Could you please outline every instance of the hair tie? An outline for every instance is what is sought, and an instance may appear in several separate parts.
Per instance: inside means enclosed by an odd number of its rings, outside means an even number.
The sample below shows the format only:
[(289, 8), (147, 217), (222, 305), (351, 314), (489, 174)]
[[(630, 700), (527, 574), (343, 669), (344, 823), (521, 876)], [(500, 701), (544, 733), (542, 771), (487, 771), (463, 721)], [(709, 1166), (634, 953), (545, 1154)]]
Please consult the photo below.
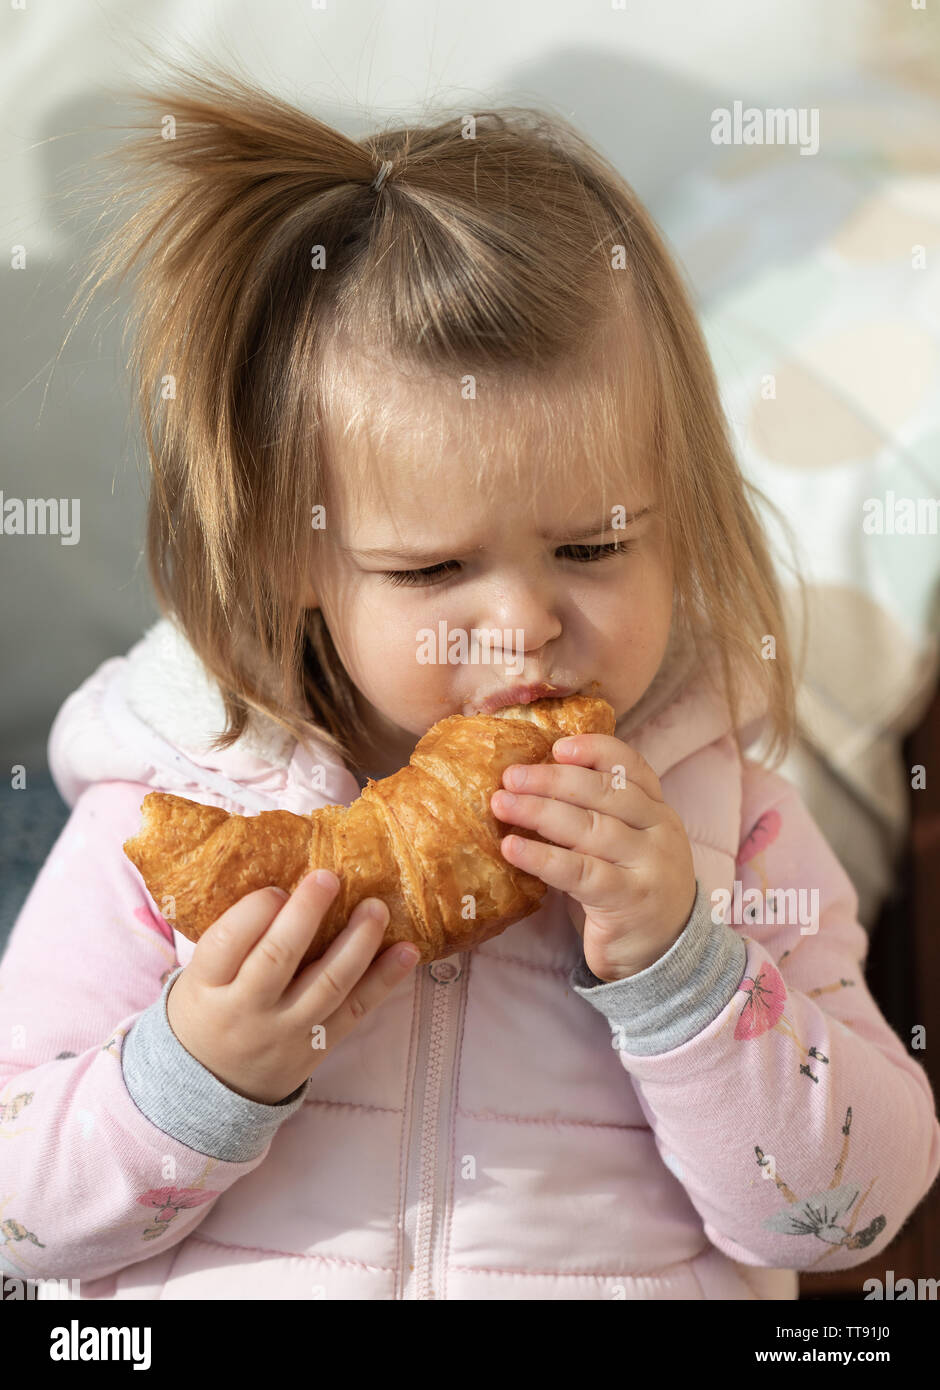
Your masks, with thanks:
[(379, 192), (388, 174), (392, 168), (392, 160), (384, 160), (380, 169), (372, 185), (373, 191)]

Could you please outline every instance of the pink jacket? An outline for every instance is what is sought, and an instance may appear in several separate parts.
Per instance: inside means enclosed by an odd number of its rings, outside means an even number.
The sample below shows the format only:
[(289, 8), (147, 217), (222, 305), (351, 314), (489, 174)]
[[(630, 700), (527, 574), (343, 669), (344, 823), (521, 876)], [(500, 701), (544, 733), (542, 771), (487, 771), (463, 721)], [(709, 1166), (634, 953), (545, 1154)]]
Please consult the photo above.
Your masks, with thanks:
[(736, 753), (726, 713), (696, 680), (628, 737), (656, 771), (692, 842), (699, 894), (684, 933), (662, 960), (629, 981), (602, 984), (588, 971), (562, 895), (549, 888), (542, 908), (478, 949), (415, 971), (281, 1105), (259, 1105), (231, 1092), (179, 1044), (166, 1021), (166, 990), (195, 949), (160, 917), (121, 843), (138, 829), (144, 793), (159, 788), (244, 814), (281, 807), (300, 813), (358, 796), (357, 779), (324, 750), (315, 761), (268, 721), (256, 721), (231, 750), (206, 752), (207, 733), (223, 728), (221, 698), (181, 633), (162, 619), (125, 656), (107, 660), (63, 705), (50, 732), (50, 767), (72, 813), (21, 909), (0, 967), (0, 1272), (25, 1279), (77, 1279), (80, 1299), (796, 1299), (798, 1271), (857, 1267), (889, 1245), (940, 1172), (940, 1129), (926, 1072), (885, 1020), (864, 983), (867, 936), (856, 920), (856, 892), (790, 784)]

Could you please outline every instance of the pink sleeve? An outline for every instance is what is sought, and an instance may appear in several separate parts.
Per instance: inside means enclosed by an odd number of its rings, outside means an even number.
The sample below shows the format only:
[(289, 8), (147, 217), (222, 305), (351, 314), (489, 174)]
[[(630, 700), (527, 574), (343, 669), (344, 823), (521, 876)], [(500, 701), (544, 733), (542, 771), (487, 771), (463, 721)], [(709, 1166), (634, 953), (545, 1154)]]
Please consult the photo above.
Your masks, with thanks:
[[(172, 1035), (160, 1001), (168, 977), (179, 968), (170, 928), (154, 913), (140, 876), (123, 854), (122, 843), (140, 828), (140, 804), (149, 787), (107, 782), (85, 790), (45, 862), (16, 921), (0, 967), (0, 1227), (0, 1270), (27, 1278), (100, 1279), (176, 1245), (194, 1231), (217, 1197), (264, 1160), (276, 1127), (303, 1099), (279, 1107), (258, 1105), (229, 1091), (189, 1055)], [(139, 1109), (126, 1085), (121, 1057), (136, 1021), (147, 1020), (150, 1041), (138, 1049), (138, 1100), (153, 1092), (153, 1108), (180, 1116), (170, 1127), (182, 1132), (205, 1096), (188, 1100), (178, 1079), (201, 1085), (220, 1107), (231, 1106), (226, 1140), (239, 1162), (205, 1152), (160, 1128)], [(172, 1091), (170, 1101), (159, 1099), (161, 1090)], [(233, 1124), (241, 1126), (232, 1145)]]
[[(715, 931), (736, 931), (746, 947), (745, 975), (712, 1021), (674, 1049), (645, 1057), (620, 1051), (656, 1137), (657, 1147), (699, 1213), (709, 1240), (728, 1257), (748, 1265), (828, 1272), (862, 1264), (888, 1246), (940, 1173), (940, 1133), (930, 1081), (914, 1050), (920, 1042), (915, 1020), (907, 1043), (892, 1030), (868, 990), (863, 969), (869, 941), (857, 918), (857, 897), (850, 881), (792, 785), (774, 773), (746, 763), (740, 849), (737, 867), (742, 921), (733, 921), (734, 901), (723, 918), (710, 912)], [(773, 896), (776, 889), (793, 890), (787, 898)]]

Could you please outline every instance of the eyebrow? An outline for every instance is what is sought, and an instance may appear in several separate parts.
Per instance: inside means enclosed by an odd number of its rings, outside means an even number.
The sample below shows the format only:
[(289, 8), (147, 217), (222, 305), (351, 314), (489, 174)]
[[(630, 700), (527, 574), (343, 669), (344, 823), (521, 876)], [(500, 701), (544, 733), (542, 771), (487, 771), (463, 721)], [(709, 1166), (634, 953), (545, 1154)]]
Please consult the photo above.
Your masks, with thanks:
[[(392, 560), (398, 559), (418, 563), (435, 563), (444, 552), (441, 547), (429, 550), (420, 550), (372, 548), (365, 549), (348, 546), (339, 546), (342, 553)], [(555, 534), (538, 532), (540, 538), (561, 541), (570, 544), (607, 531), (615, 528), (605, 519), (601, 524), (579, 531), (574, 534)], [(447, 558), (462, 559), (485, 548), (481, 545), (467, 550), (459, 554), (447, 550)], [(625, 526), (629, 526), (649, 512), (651, 508), (647, 506), (636, 512), (627, 516)]]

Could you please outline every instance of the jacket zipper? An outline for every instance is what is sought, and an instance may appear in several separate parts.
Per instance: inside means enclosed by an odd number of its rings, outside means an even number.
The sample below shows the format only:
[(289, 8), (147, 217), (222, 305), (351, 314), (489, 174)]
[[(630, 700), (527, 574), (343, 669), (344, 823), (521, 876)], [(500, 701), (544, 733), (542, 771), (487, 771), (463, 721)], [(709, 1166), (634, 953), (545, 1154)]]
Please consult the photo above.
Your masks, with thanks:
[[(405, 1253), (410, 1268), (402, 1271), (402, 1297), (428, 1301), (441, 1295), (443, 1231), (447, 1191), (450, 1120), (452, 1112), (456, 1046), (466, 970), (466, 957), (456, 954), (428, 966), (419, 983), (419, 1031), (414, 1078), (424, 1077), (420, 1128), (415, 1145), (413, 1113), (409, 1131), (409, 1153)], [(442, 1149), (445, 1156), (443, 1171), (440, 1159)], [(456, 978), (445, 977), (456, 970)]]

